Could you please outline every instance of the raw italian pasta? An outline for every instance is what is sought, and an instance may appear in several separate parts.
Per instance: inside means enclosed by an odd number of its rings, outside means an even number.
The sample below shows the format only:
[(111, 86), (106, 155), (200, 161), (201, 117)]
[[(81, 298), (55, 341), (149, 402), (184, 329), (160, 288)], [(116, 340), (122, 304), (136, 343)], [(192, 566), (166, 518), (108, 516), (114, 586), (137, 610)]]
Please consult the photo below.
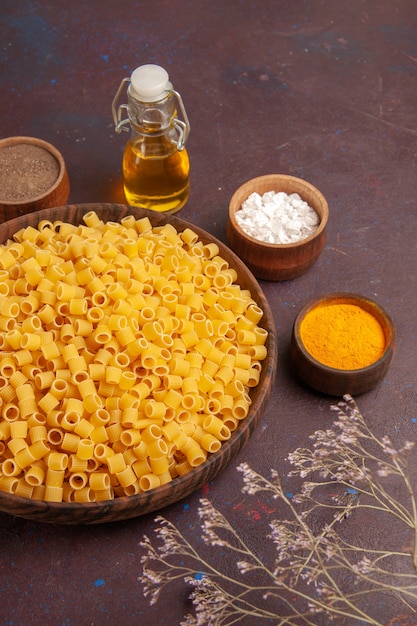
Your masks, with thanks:
[(29, 498), (73, 502), (101, 501), (143, 492), (166, 483), (204, 463), (208, 455), (217, 452), (251, 410), (250, 388), (258, 384), (266, 349), (267, 332), (258, 325), (264, 314), (249, 292), (236, 284), (237, 274), (220, 255), (216, 243), (203, 244), (189, 227), (180, 233), (170, 224), (153, 228), (149, 220), (128, 216), (119, 222), (102, 222), (95, 212), (87, 212), (81, 225), (43, 221), (36, 227), (23, 228), (0, 248), (0, 490)]

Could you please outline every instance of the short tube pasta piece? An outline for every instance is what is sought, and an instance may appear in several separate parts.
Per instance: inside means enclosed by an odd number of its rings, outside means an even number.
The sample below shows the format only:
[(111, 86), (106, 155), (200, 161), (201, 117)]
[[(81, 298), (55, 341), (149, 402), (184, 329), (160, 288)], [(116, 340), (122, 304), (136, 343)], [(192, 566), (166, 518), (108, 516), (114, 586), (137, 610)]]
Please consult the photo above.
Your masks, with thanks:
[(140, 490), (144, 491), (148, 491), (157, 487), (161, 485), (160, 480), (158, 476), (157, 475), (152, 473), (142, 475), (139, 479)]

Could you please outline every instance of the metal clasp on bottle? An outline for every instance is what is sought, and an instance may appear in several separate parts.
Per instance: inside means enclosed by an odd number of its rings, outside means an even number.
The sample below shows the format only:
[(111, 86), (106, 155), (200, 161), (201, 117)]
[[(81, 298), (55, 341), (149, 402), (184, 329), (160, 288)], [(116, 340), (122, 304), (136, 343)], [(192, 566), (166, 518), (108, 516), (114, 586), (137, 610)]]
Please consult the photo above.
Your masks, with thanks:
[(128, 110), (128, 104), (122, 104), (117, 107), (117, 103), (120, 97), (120, 95), (126, 83), (130, 83), (130, 78), (124, 78), (121, 82), (118, 89), (112, 102), (112, 110), (113, 120), (115, 125), (115, 129), (118, 134), (123, 131), (129, 132), (129, 130), (126, 126), (130, 123), (128, 117), (123, 117), (123, 112)]
[[(176, 91), (172, 89), (166, 89), (167, 93), (173, 94), (176, 98), (178, 103), (178, 107), (183, 118), (184, 119), (174, 118), (174, 127), (177, 131), (178, 137), (177, 139), (172, 139), (172, 143), (176, 146), (179, 151), (183, 150), (190, 132), (190, 124), (183, 102), (181, 95)], [(121, 93), (124, 88), (126, 83), (130, 83), (130, 78), (123, 78), (112, 102), (112, 113), (115, 126), (115, 130), (118, 134), (123, 131), (129, 132), (128, 126), (130, 122), (128, 114), (128, 104), (122, 104), (118, 106), (118, 102)], [(126, 110), (126, 116), (124, 113)]]

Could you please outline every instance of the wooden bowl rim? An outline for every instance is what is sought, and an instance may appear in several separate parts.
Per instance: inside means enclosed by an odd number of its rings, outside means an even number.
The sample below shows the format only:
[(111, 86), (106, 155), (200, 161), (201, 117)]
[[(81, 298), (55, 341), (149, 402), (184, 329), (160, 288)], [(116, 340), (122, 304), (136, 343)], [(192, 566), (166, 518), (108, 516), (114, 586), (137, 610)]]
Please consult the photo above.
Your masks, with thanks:
[[(64, 221), (58, 214), (63, 211), (81, 211), (85, 214), (92, 210), (100, 213), (104, 211), (119, 210), (124, 213), (119, 219), (133, 213), (137, 218), (148, 217), (153, 225), (159, 226), (170, 222), (176, 227), (184, 229), (188, 227), (194, 230), (202, 240), (214, 242), (219, 246), (220, 254), (226, 253), (238, 272), (238, 282), (242, 276), (251, 286), (252, 294), (265, 313), (259, 325), (268, 329), (268, 355), (263, 364), (261, 379), (266, 385), (253, 388), (256, 404), (250, 405), (255, 413), (241, 421), (229, 440), (225, 441), (219, 451), (210, 455), (203, 464), (168, 483), (146, 492), (129, 496), (120, 496), (108, 501), (79, 503), (75, 502), (52, 502), (41, 500), (35, 500), (0, 491), (0, 510), (13, 515), (46, 523), (71, 524), (98, 524), (123, 520), (154, 512), (177, 502), (202, 486), (225, 468), (247, 443), (258, 423), (266, 407), (275, 378), (278, 354), (276, 327), (271, 309), (264, 293), (256, 279), (247, 267), (227, 245), (206, 231), (195, 225), (174, 215), (168, 215), (122, 204), (102, 203), (86, 203), (45, 209), (16, 217), (3, 223), (14, 234), (31, 220), (35, 220), (37, 224), (43, 220), (51, 220), (51, 211), (55, 216), (54, 221)], [(157, 508), (150, 504), (152, 497), (161, 503)], [(185, 486), (184, 491), (179, 494), (178, 487), (180, 483)], [(4, 236), (4, 240), (12, 238), (10, 234)], [(226, 462), (222, 462), (222, 456), (226, 458)], [(0, 237), (0, 244), (4, 242)]]
[(50, 152), (57, 161), (59, 166), (59, 172), (56, 180), (52, 186), (42, 194), (28, 198), (22, 201), (4, 201), (0, 199), (0, 205), (6, 207), (21, 207), (38, 202), (46, 198), (56, 190), (62, 182), (66, 173), (66, 164), (62, 154), (54, 145), (42, 139), (29, 136), (13, 136), (1, 139), (0, 140), (0, 148), (17, 145), (26, 145), (24, 144), (34, 145), (44, 149), (45, 151)]
[[(312, 184), (303, 179), (289, 175), (281, 174), (269, 174), (256, 177), (245, 182), (233, 193), (229, 203), (229, 220), (232, 227), (242, 238), (261, 247), (273, 249), (289, 249), (298, 248), (317, 238), (327, 226), (329, 215), (329, 207), (326, 199), (320, 190)], [(320, 219), (320, 223), (316, 230), (307, 237), (295, 242), (283, 244), (271, 243), (262, 241), (246, 233), (239, 225), (236, 220), (235, 214), (240, 209), (241, 205), (235, 207), (237, 197), (244, 192), (246, 188), (249, 189), (255, 184), (266, 180), (267, 179), (274, 179), (278, 182), (285, 180), (292, 182), (300, 183), (304, 186), (309, 188), (312, 192), (318, 196), (323, 206), (323, 215)], [(252, 190), (246, 197), (247, 197), (256, 190)], [(299, 193), (297, 190), (292, 193)]]
[[(391, 359), (396, 345), (396, 331), (394, 323), (391, 317), (385, 309), (374, 300), (366, 296), (352, 292), (332, 292), (324, 295), (316, 299), (309, 301), (300, 311), (296, 317), (293, 329), (293, 337), (296, 342), (298, 348), (301, 352), (306, 360), (313, 364), (324, 372), (342, 376), (356, 376), (363, 374), (368, 374), (378, 370), (386, 363), (387, 359)], [(386, 345), (382, 354), (378, 359), (369, 365), (361, 368), (353, 369), (344, 369), (334, 368), (319, 361), (310, 354), (305, 347), (301, 338), (300, 327), (301, 323), (304, 318), (310, 311), (326, 302), (331, 303), (335, 302), (356, 304), (365, 310), (373, 314), (383, 327), (384, 331), (387, 335)]]

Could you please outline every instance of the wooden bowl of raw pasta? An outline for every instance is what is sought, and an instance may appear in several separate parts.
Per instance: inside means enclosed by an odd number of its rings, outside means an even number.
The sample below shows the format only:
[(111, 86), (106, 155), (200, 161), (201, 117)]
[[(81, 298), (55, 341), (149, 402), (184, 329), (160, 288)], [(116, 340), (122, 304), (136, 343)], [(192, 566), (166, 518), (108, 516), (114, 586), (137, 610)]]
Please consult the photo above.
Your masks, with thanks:
[[(182, 474), (177, 473), (171, 481), (154, 486), (151, 481), (146, 485), (146, 489), (132, 494), (126, 495), (120, 493), (121, 475), (118, 474), (116, 496), (111, 498), (89, 501), (78, 501), (73, 497), (66, 501), (50, 501), (17, 495), (14, 489), (15, 481), (13, 475), (13, 462), (9, 459), (12, 455), (9, 451), (3, 452), (2, 464), (0, 464), (0, 481), (1, 473), (9, 475), (5, 483), (10, 486), (10, 493), (0, 489), (0, 510), (15, 515), (39, 521), (67, 524), (96, 524), (126, 519), (138, 516), (158, 510), (183, 498), (215, 477), (246, 444), (257, 425), (267, 404), (276, 369), (277, 352), (276, 333), (272, 314), (265, 297), (256, 280), (243, 263), (222, 243), (201, 229), (174, 216), (168, 216), (129, 206), (114, 204), (81, 204), (49, 209), (16, 218), (0, 225), (0, 243), (10, 242), (15, 234), (28, 227), (38, 228), (43, 237), (48, 237), (54, 231), (65, 232), (65, 224), (80, 225), (85, 215), (94, 213), (101, 221), (110, 224), (109, 231), (113, 227), (118, 228), (122, 219), (133, 219), (127, 216), (133, 216), (135, 221), (149, 219), (153, 231), (165, 227), (174, 229), (180, 234), (190, 229), (204, 246), (218, 246), (218, 254), (235, 273), (235, 283), (242, 290), (249, 290), (252, 298), (255, 303), (253, 310), (259, 315), (263, 310), (263, 315), (256, 323), (256, 332), (262, 337), (264, 343), (266, 335), (266, 353), (262, 357), (259, 381), (249, 389), (250, 403), (247, 415), (239, 421), (229, 437), (222, 440), (219, 448), (212, 448), (216, 451), (207, 453), (207, 457), (204, 461)], [(60, 298), (67, 298), (67, 302), (58, 302), (58, 310), (65, 316), (69, 310), (76, 311), (83, 304), (77, 300), (76, 293), (66, 293), (67, 287), (60, 285)], [(152, 420), (162, 418), (158, 413), (161, 407), (155, 395), (155, 405), (148, 401), (145, 416), (149, 421), (149, 432), (153, 433)], [(27, 262), (27, 276), (16, 276), (17, 281), (31, 280), (34, 286), (40, 281), (36, 264), (33, 260)], [(83, 445), (77, 448), (75, 455), (87, 458), (89, 454), (88, 449), (88, 423), (84, 422), (84, 426), (78, 431), (82, 434)], [(48, 404), (52, 397), (48, 397), (38, 402), (52, 424), (56, 416), (53, 405)], [(120, 295), (121, 301), (120, 308), (122, 309), (125, 304), (119, 293), (120, 282), (113, 277), (112, 293), (115, 302)], [(77, 393), (81, 393), (81, 386), (83, 382), (83, 375), (78, 372), (76, 361), (67, 360), (74, 366), (72, 382), (77, 381), (79, 375), (80, 387)], [(122, 445), (115, 435), (114, 450), (116, 457), (119, 452), (126, 450), (126, 441), (124, 437)], [(88, 264), (80, 261), (77, 266), (86, 282), (88, 279)], [(185, 334), (181, 336), (184, 345), (187, 340), (191, 346), (196, 344), (197, 338), (190, 332), (186, 339)], [(121, 327), (119, 338), (123, 345), (127, 344), (126, 333), (126, 327)], [(65, 471), (59, 464), (62, 457), (54, 456), (54, 462), (58, 462), (58, 471), (68, 472), (68, 467), (65, 463)], [(89, 342), (89, 350), (84, 353), (92, 361), (96, 356)], [(0, 299), (6, 309), (10, 304), (10, 298), (4, 295)], [(117, 352), (113, 350), (114, 357), (123, 368), (124, 361)], [(244, 341), (243, 337), (247, 337), (247, 329), (242, 321), (243, 327), (238, 331), (243, 333), (240, 340)], [(0, 264), (14, 263), (9, 255), (2, 262), (0, 254)], [(113, 249), (111, 253), (111, 241), (106, 247), (106, 254), (117, 254)], [(37, 259), (42, 264), (49, 262), (41, 253)], [(135, 382), (139, 384), (141, 374), (140, 367), (136, 374)], [(96, 459), (93, 463), (93, 471), (100, 474), (100, 465), (97, 469)], [(84, 245), (74, 238), (71, 242), (71, 246)], [(237, 312), (241, 306), (237, 300), (232, 299)], [(36, 450), (44, 444), (30, 441), (30, 445), (35, 445)], [(54, 433), (48, 440), (54, 444), (54, 438), (61, 436)], [(69, 393), (70, 398), (67, 402), (66, 408), (75, 401)], [(133, 425), (130, 429), (129, 438), (135, 437)], [(95, 407), (89, 404), (87, 419)], [(45, 295), (41, 296), (42, 301), (49, 298), (47, 289)], [(94, 342), (102, 341), (98, 335), (94, 335)], [(90, 394), (88, 402), (94, 402), (94, 394)], [(35, 462), (32, 471), (34, 478), (37, 471)], [(95, 427), (99, 428), (96, 423), (100, 413), (97, 408)], [(3, 433), (0, 438), (3, 442), (3, 450), (6, 440)], [(16, 421), (25, 422), (21, 413)], [(182, 325), (183, 329), (189, 329), (185, 320)], [(4, 409), (6, 395), (3, 394), (2, 404)], [(103, 443), (100, 452), (104, 455), (104, 447), (107, 443)], [(125, 375), (125, 385), (129, 385), (129, 378)], [(96, 446), (99, 439), (96, 433), (94, 440)], [(65, 348), (67, 357), (70, 349), (66, 344)], [(106, 382), (110, 370), (105, 369)], [(106, 404), (113, 405), (113, 400), (106, 400)], [(126, 243), (128, 249), (132, 244), (129, 239)], [(30, 229), (29, 240), (35, 231)], [(9, 323), (13, 337), (13, 323)], [(67, 342), (71, 344), (71, 330)], [(84, 337), (84, 341), (91, 342), (91, 338)], [(57, 466), (52, 464), (52, 459), (48, 460), (52, 468)], [(181, 290), (187, 294), (187, 285)], [(54, 475), (51, 471), (51, 481), (54, 482)], [(2, 365), (7, 373), (7, 363)], [(157, 453), (153, 452), (152, 458), (158, 457)], [(89, 245), (95, 246), (94, 241), (89, 241)], [(31, 415), (39, 416), (39, 406), (38, 411)], [(42, 384), (43, 377), (36, 380)], [(2, 420), (4, 423), (4, 416), (0, 421), (0, 433)], [(77, 460), (72, 459), (74, 468)], [(59, 320), (60, 327), (62, 330), (62, 320)], [(119, 400), (114, 401), (119, 408)], [(65, 385), (61, 380), (60, 384), (63, 388)], [(65, 250), (63, 254), (69, 251), (64, 245)], [(18, 469), (25, 463), (20, 462)], [(25, 306), (29, 308), (29, 299)], [(145, 315), (144, 306), (141, 315)], [(62, 354), (55, 357), (60, 360)], [(52, 318), (51, 324), (57, 323)], [(32, 340), (27, 339), (27, 346)], [(163, 372), (164, 363), (160, 364)], [(0, 374), (3, 369), (0, 363)], [(157, 314), (162, 315), (159, 308)], [(20, 376), (20, 368), (16, 376)], [(96, 265), (97, 259), (91, 264)], [(202, 407), (201, 403), (195, 410)], [(16, 425), (12, 430), (19, 429)], [(114, 269), (116, 277), (118, 270)], [(49, 371), (55, 367), (49, 366)], [(25, 435), (20, 434), (20, 440)], [(163, 473), (163, 467), (158, 472)], [(104, 489), (104, 483), (99, 489)], [(124, 273), (121, 269), (119, 276)], [(26, 460), (26, 467), (30, 463)], [(56, 392), (59, 393), (59, 384)], [(62, 413), (59, 419), (63, 420)], [(14, 453), (19, 454), (16, 448)], [(11, 422), (14, 418), (12, 412)], [(207, 294), (208, 299), (212, 294)], [(197, 367), (195, 362), (192, 367)], [(183, 315), (183, 311), (177, 315)], [(37, 375), (33, 371), (31, 375)], [(86, 432), (82, 432), (85, 426)], [(29, 369), (24, 370), (27, 374)], [(76, 253), (82, 256), (81, 252)], [(71, 284), (70, 280), (65, 281)], [(186, 280), (183, 276), (181, 280)], [(112, 282), (109, 278), (107, 282)], [(38, 285), (38, 290), (42, 289)], [(38, 367), (42, 367), (38, 362)], [(154, 382), (157, 377), (153, 377)], [(45, 391), (45, 396), (49, 395)], [(41, 416), (41, 421), (45, 419)], [(25, 449), (22, 454), (26, 454)], [(84, 471), (89, 472), (88, 468)]]
[(364, 296), (352, 293), (336, 292), (324, 296), (305, 305), (295, 319), (291, 342), (291, 356), (295, 370), (300, 378), (313, 389), (328, 395), (341, 396), (345, 394), (358, 395), (372, 390), (383, 380), (388, 371), (395, 351), (396, 341), (396, 333), (394, 323), (386, 310), (373, 300)]
[[(274, 174), (261, 176), (248, 181), (238, 188), (233, 195), (229, 204), (229, 218), (227, 226), (227, 239), (232, 250), (239, 256), (258, 279), (273, 281), (281, 281), (296, 278), (308, 270), (318, 259), (325, 245), (327, 224), (329, 216), (329, 209), (326, 199), (320, 191), (310, 183), (300, 178), (281, 174)], [(317, 228), (309, 235), (291, 243), (270, 243), (262, 240), (248, 233), (236, 219), (236, 213), (242, 208), (242, 204), (255, 192), (261, 196), (267, 192), (282, 192), (287, 195), (296, 194), (317, 213), (319, 220)]]
[(25, 214), (48, 208), (65, 205), (69, 198), (70, 184), (66, 164), (63, 156), (55, 146), (39, 138), (20, 136), (4, 138), (0, 140), (0, 222)]

